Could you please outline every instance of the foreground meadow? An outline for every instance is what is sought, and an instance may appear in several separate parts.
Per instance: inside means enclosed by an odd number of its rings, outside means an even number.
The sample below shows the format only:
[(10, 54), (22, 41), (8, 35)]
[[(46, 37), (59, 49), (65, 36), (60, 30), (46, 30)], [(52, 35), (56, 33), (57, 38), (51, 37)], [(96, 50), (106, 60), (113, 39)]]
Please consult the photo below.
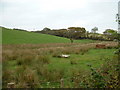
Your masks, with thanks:
[[(101, 42), (101, 43), (106, 45), (106, 48), (102, 49), (99, 49), (95, 47), (97, 43), (86, 43), (88, 44), (82, 43), (72, 43), (74, 44), (69, 43), (39, 44), (25, 44), (13, 45), (7, 44), (9, 45), (3, 45), (2, 59), (3, 67), (3, 78), (2, 76), (3, 82), (3, 88), (9, 87), (7, 83), (12, 83), (14, 84), (13, 88), (117, 88), (119, 87), (118, 82), (118, 70), (119, 72), (118, 63), (118, 58), (117, 49), (118, 47), (116, 42)], [(62, 58), (58, 57), (62, 54), (67, 54), (71, 56), (68, 58)]]

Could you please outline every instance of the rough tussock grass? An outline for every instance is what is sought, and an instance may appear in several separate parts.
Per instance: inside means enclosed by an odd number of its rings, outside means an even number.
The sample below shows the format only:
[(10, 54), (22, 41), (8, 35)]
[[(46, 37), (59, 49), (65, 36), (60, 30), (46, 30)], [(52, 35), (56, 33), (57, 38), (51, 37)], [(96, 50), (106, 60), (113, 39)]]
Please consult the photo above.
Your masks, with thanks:
[[(17, 88), (21, 88), (21, 87), (25, 88), (38, 87), (63, 87), (84, 87), (82, 88), (88, 87), (92, 87), (88, 78), (90, 74), (90, 70), (84, 66), (87, 63), (96, 63), (96, 65), (100, 63), (101, 61), (103, 64), (104, 58), (106, 61), (106, 56), (104, 56), (100, 53), (104, 52), (102, 51), (106, 52), (105, 55), (108, 55), (106, 51), (109, 49), (95, 49), (95, 45), (98, 43), (81, 44), (75, 43), (73, 44), (41, 44), (37, 45), (33, 44), (26, 45), (28, 44), (20, 45), (3, 45), (3, 59), (2, 57), (3, 63), (3, 87), (7, 87), (7, 83), (11, 82), (15, 82), (15, 87)], [(113, 42), (103, 42), (101, 43), (108, 45), (109, 43), (109, 47), (113, 48), (116, 47), (117, 44)], [(62, 54), (69, 54), (71, 55), (70, 58), (58, 58), (57, 56)], [(103, 68), (104, 71), (108, 69), (109, 68)], [(112, 62), (111, 64), (107, 66), (109, 66), (113, 64)], [(91, 50), (94, 48), (94, 49), (92, 52)], [(99, 55), (97, 54), (101, 54), (101, 56)], [(91, 55), (91, 59), (90, 61), (90, 57)], [(86, 85), (89, 84), (89, 86)], [(56, 86), (54, 85), (57, 84)], [(49, 85), (48, 83), (49, 81)]]

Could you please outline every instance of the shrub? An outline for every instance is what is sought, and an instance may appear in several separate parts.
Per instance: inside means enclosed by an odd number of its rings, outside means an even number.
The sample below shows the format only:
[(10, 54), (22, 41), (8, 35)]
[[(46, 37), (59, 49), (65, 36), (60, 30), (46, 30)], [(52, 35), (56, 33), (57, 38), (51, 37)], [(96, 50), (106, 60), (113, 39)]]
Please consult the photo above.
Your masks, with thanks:
[(71, 71), (72, 75), (71, 73), (71, 79), (70, 79), (73, 84), (73, 87), (76, 88), (86, 88), (85, 84), (87, 84), (84, 82), (88, 81), (87, 82), (89, 81), (87, 80), (89, 75), (89, 72), (88, 71), (86, 72), (81, 69), (76, 68), (72, 68)]
[(118, 56), (116, 56), (112, 59), (107, 58), (103, 59), (105, 60), (105, 64), (101, 64), (103, 65), (98, 69), (93, 68), (91, 65), (87, 65), (90, 67), (91, 71), (91, 76), (89, 76), (90, 78), (89, 77), (87, 84), (86, 82), (87, 87), (98, 88), (119, 88), (119, 73), (118, 60)]
[(100, 67), (102, 75), (105, 77), (106, 85), (107, 88), (119, 88), (119, 72), (120, 68), (119, 65), (118, 61), (119, 63), (118, 59), (118, 55), (115, 55), (114, 57), (101, 66), (101, 69)]
[(92, 82), (91, 87), (96, 88), (105, 88), (105, 82), (104, 77), (100, 74), (102, 73), (97, 72), (93, 67), (90, 67), (91, 71), (91, 76), (90, 81)]

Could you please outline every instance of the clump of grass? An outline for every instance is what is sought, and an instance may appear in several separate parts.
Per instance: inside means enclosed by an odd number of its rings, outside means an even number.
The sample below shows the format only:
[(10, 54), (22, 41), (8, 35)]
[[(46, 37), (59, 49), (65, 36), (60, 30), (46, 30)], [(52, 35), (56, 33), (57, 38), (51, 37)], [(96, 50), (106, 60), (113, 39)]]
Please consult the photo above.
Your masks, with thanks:
[(71, 65), (73, 65), (77, 64), (77, 60), (75, 60), (71, 59), (70, 62)]
[(82, 56), (83, 55), (87, 52), (88, 52), (88, 49), (86, 48), (87, 49), (81, 49), (80, 51)]
[(47, 69), (49, 68), (45, 65), (39, 65), (41, 66), (36, 66), (35, 68), (37, 71), (38, 75), (42, 78), (44, 78), (40, 80), (42, 80), (41, 83), (44, 82), (59, 82), (60, 80), (64, 75), (64, 69), (57, 68), (55, 69)]
[(54, 82), (58, 82), (62, 79), (60, 78), (63, 78), (65, 71), (64, 69), (57, 68), (53, 70), (50, 70), (49, 73), (49, 77), (47, 79), (50, 81)]
[(3, 74), (2, 75), (2, 87), (5, 88), (6, 88), (8, 83), (13, 82), (15, 79), (14, 73), (16, 73), (12, 70), (13, 71), (9, 70), (4, 70)]
[[(25, 88), (34, 88), (38, 86), (39, 86), (40, 82), (39, 84), (38, 74), (37, 76), (36, 71), (32, 70), (33, 69), (26, 67), (28, 68), (24, 68), (23, 66), (19, 68), (16, 70), (17, 75), (16, 76), (16, 83), (15, 87), (18, 88), (22, 88), (20, 87)], [(22, 71), (21, 72), (21, 70), (22, 70)]]
[(75, 54), (79, 54), (80, 53), (80, 49), (78, 48), (74, 50), (74, 52)]
[(49, 49), (49, 53), (52, 54), (57, 50), (54, 49)]
[(36, 63), (43, 64), (49, 64), (50, 62), (49, 56), (45, 55), (37, 55), (35, 59), (36, 61)]
[(30, 55), (22, 55), (24, 56), (20, 56), (17, 61), (17, 65), (31, 65), (35, 58), (34, 56)]
[(118, 46), (106, 46), (106, 49), (118, 49)]
[(39, 77), (48, 77), (49, 75), (49, 71), (47, 66), (45, 65), (40, 64), (36, 64), (35, 66), (35, 70), (36, 70)]
[(9, 61), (5, 60), (3, 61), (2, 62), (2, 66), (5, 66), (3, 67), (2, 68), (2, 87), (5, 88), (7, 87), (7, 83), (13, 82), (14, 80), (14, 72), (15, 74), (14, 70), (10, 70), (9, 67)]
[(72, 49), (68, 48), (64, 48), (63, 50), (62, 48), (62, 53), (65, 54), (71, 54), (73, 52)]
[(52, 54), (53, 57), (59, 57), (61, 54), (61, 52), (59, 51), (54, 51)]
[(69, 48), (65, 48), (63, 51), (64, 54), (79, 54), (80, 52), (80, 48), (70, 47)]
[(17, 59), (19, 55), (16, 51), (11, 51), (13, 50), (9, 51), (10, 50), (6, 51), (3, 51), (2, 55), (3, 57), (2, 56), (3, 60), (16, 60)]
[(35, 69), (36, 69), (39, 76), (40, 77), (45, 78), (43, 80), (41, 79), (43, 81), (40, 81), (41, 83), (46, 82), (59, 82), (60, 80), (64, 75), (64, 69), (62, 69), (58, 68), (49, 70), (47, 66), (45, 65), (39, 65), (41, 66), (36, 66)]

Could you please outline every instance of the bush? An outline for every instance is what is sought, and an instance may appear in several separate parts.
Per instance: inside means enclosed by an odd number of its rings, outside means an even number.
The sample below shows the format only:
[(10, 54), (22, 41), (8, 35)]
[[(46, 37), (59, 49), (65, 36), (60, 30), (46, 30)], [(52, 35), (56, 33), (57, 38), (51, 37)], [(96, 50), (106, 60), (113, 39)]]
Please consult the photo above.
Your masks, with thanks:
[(86, 83), (87, 87), (98, 88), (120, 88), (119, 85), (119, 71), (120, 69), (118, 63), (118, 56), (113, 56), (115, 57), (111, 59), (107, 59), (109, 58), (104, 59), (106, 63), (105, 64), (101, 64), (103, 65), (98, 69), (93, 68), (91, 65), (87, 65), (90, 67), (91, 71), (91, 76), (88, 77), (90, 77), (88, 82), (90, 83)]
[(92, 82), (91, 87), (96, 88), (105, 88), (105, 82), (104, 77), (100, 74), (102, 73), (97, 72), (93, 67), (90, 67), (91, 71), (91, 75), (90, 80)]
[(118, 59), (118, 55), (115, 55), (114, 57), (104, 64), (102, 65), (100, 69), (101, 69), (101, 72), (104, 77), (105, 77), (106, 85), (107, 88), (120, 88), (119, 83), (119, 72), (120, 68), (119, 65), (118, 61), (119, 63)]

